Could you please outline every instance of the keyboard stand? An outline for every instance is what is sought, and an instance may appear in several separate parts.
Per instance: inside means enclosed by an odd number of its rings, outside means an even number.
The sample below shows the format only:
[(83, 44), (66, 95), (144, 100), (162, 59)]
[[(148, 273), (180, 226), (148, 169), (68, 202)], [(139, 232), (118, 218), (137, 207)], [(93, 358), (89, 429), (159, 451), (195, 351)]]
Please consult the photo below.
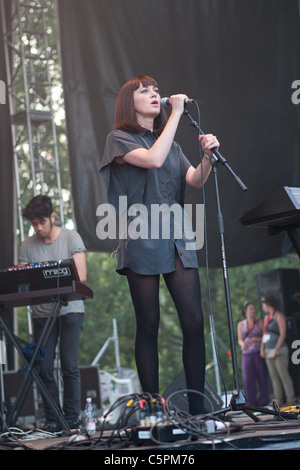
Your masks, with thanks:
[(22, 347), (20, 345), (18, 340), (0, 314), (0, 323), (8, 337), (17, 350), (26, 367), (26, 373), (11, 411), (10, 412), (5, 423), (7, 428), (15, 426), (21, 410), (23, 406), (31, 385), (33, 379), (34, 379), (41, 392), (56, 415), (64, 430), (70, 433), (70, 428), (64, 417), (61, 409), (57, 407), (57, 405), (52, 398), (35, 368), (35, 360), (41, 346), (45, 346), (60, 311), (60, 303), (58, 302), (54, 304), (45, 324), (45, 326), (40, 337), (33, 355), (29, 363), (23, 353)]

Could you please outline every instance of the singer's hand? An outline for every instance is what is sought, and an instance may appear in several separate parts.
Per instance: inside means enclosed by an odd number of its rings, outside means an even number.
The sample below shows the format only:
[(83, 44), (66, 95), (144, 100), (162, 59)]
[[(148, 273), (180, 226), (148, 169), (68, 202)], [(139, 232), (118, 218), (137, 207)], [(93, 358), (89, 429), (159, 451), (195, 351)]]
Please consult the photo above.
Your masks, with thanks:
[(183, 114), (184, 110), (184, 106), (185, 100), (189, 99), (188, 98), (187, 95), (183, 94), (179, 94), (175, 95), (172, 95), (170, 98), (171, 103), (172, 107), (172, 113), (180, 113), (180, 115)]
[(213, 152), (212, 153), (212, 149), (216, 148), (219, 149), (220, 145), (219, 141), (218, 141), (217, 137), (211, 134), (206, 134), (204, 135), (200, 135), (202, 149), (208, 156), (212, 156)]

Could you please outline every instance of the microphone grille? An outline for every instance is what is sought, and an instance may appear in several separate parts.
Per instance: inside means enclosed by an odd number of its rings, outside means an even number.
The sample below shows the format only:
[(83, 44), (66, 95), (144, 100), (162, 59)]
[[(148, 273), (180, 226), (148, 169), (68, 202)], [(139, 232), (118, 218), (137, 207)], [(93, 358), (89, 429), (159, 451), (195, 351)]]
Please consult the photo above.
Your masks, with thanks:
[(169, 105), (171, 104), (170, 99), (169, 97), (165, 97), (161, 99), (160, 102), (161, 105)]

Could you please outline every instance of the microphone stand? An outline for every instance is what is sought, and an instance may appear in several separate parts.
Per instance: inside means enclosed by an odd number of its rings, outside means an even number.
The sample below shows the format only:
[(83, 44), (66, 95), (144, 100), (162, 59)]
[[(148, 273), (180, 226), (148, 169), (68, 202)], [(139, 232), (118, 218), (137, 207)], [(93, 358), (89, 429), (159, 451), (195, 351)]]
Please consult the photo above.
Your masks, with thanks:
[[(231, 305), (230, 293), (225, 246), (225, 233), (220, 201), (218, 182), (217, 166), (218, 162), (224, 165), (244, 192), (247, 188), (238, 176), (234, 172), (228, 164), (226, 159), (221, 155), (217, 148), (212, 149), (213, 155), (210, 159), (214, 174), (215, 189), (216, 193), (218, 225), (221, 243), (221, 252), (223, 272), (227, 314), (231, 351), (232, 365), (233, 369), (234, 387), (229, 407), (210, 413), (210, 415), (223, 415), (230, 411), (243, 411), (256, 422), (261, 420), (252, 413), (256, 411), (268, 414), (275, 415), (279, 417), (283, 416), (288, 419), (291, 419), (291, 415), (288, 413), (281, 412), (276, 402), (273, 402), (274, 410), (266, 408), (260, 408), (248, 405), (244, 393), (240, 386), (236, 350), (232, 312)], [(204, 132), (200, 129), (198, 124), (190, 115), (185, 106), (184, 113), (190, 120), (193, 126), (197, 128), (200, 134), (204, 136)]]

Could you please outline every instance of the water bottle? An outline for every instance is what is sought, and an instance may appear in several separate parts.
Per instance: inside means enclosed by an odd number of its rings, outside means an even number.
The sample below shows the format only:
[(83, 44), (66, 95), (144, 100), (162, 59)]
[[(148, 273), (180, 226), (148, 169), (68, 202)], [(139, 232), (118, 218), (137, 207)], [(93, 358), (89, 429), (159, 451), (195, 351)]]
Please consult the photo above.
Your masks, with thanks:
[(91, 398), (87, 398), (86, 401), (85, 412), (86, 432), (90, 435), (95, 434), (96, 432), (96, 423), (94, 415), (94, 411)]

